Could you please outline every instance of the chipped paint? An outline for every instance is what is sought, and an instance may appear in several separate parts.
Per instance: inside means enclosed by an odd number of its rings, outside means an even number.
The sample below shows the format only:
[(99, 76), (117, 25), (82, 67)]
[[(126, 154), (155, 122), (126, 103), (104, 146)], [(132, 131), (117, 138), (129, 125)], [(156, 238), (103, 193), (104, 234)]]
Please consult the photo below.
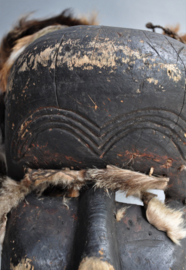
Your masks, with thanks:
[(99, 249), (99, 253), (102, 257), (104, 254), (103, 248), (102, 247), (100, 251)]
[(14, 266), (11, 262), (10, 265), (10, 269), (13, 270), (34, 270), (34, 266), (31, 265), (31, 260), (27, 258), (25, 258), (27, 259), (23, 258), (20, 263), (16, 266)]
[(154, 83), (156, 86), (158, 84), (158, 80), (157, 80), (153, 78), (149, 78), (146, 80), (150, 83)]
[(67, 68), (68, 66), (69, 70), (73, 70), (74, 67), (81, 67), (85, 65), (87, 65), (87, 67), (82, 68), (90, 70), (91, 65), (96, 66), (100, 68), (111, 67), (117, 66), (115, 61), (114, 56), (109, 53), (105, 53), (105, 55), (99, 55), (101, 56), (95, 55), (97, 56), (90, 57), (87, 55), (85, 55), (80, 58), (77, 57), (77, 54), (73, 55), (65, 55), (65, 56), (61, 58), (61, 64), (67, 64)]
[(91, 66), (87, 66), (89, 67), (84, 67), (83, 70), (92, 70), (94, 68)]
[(167, 69), (167, 74), (170, 79), (172, 79), (176, 82), (179, 82), (177, 81), (181, 80), (181, 72), (179, 68), (178, 68), (176, 64), (162, 64), (161, 62), (160, 67), (166, 69)]
[[(54, 61), (56, 52), (56, 50), (59, 46), (59, 43), (58, 43), (54, 45), (56, 46), (52, 46), (47, 48), (39, 53), (38, 53), (35, 55), (31, 55), (31, 57), (26, 59), (23, 63), (21, 67), (20, 67), (18, 72), (20, 73), (21, 72), (29, 71), (31, 67), (32, 70), (37, 70), (38, 68), (38, 64), (40, 64), (44, 67), (49, 67), (50, 69), (54, 69), (55, 67)], [(50, 63), (51, 62), (53, 63)]]
[[(66, 64), (70, 71), (75, 67), (83, 67), (83, 69), (91, 69), (92, 66), (96, 66), (100, 68), (111, 67), (117, 67), (118, 65), (117, 61), (120, 60), (124, 64), (131, 62), (131, 56), (132, 57), (139, 59), (143, 58), (141, 54), (138, 50), (131, 50), (128, 46), (118, 45), (113, 44), (113, 41), (109, 41), (105, 42), (106, 38), (103, 42), (97, 42), (93, 41), (89, 43), (89, 44), (86, 48), (86, 54), (82, 54), (80, 50), (85, 51), (84, 44), (79, 43), (79, 40), (73, 41), (70, 39), (64, 42), (62, 47), (60, 47), (59, 54), (57, 61), (57, 65), (60, 66)], [(64, 55), (60, 55), (62, 51), (65, 46), (72, 46), (72, 50), (66, 51)], [(117, 57), (116, 55), (117, 51), (121, 51), (127, 57)], [(78, 53), (74, 53), (74, 48), (76, 45), (78, 49)]]
[[(117, 69), (118, 65), (127, 64), (135, 65), (136, 60), (141, 60), (144, 64), (147, 60), (146, 54), (142, 54), (138, 49), (134, 50), (128, 46), (118, 45), (114, 44), (112, 40), (106, 40), (106, 39), (102, 42), (96, 41), (98, 42), (93, 41), (89, 43), (86, 47), (86, 53), (85, 50), (84, 44), (81, 44), (79, 40), (71, 41), (73, 40), (69, 39), (60, 47), (59, 54), (57, 61), (57, 66), (62, 66), (66, 64), (69, 70), (73, 70), (75, 68), (81, 68), (84, 70), (89, 70), (93, 69), (93, 66), (100, 68), (106, 68), (110, 67), (112, 72)], [(156, 68), (160, 65), (159, 73), (162, 69), (166, 69), (168, 77), (176, 82), (181, 81), (181, 71), (176, 64), (153, 63), (149, 65), (148, 69)], [(63, 53), (63, 47), (67, 45), (72, 47), (72, 49)], [(147, 80), (151, 83), (157, 84), (159, 80), (151, 79)], [(74, 47), (77, 47), (78, 51), (77, 53), (74, 53)], [(157, 59), (151, 57), (150, 60), (153, 62)], [(122, 57), (117, 56), (118, 51)], [(139, 68), (143, 68), (141, 65)]]
[(85, 258), (81, 261), (79, 268), (77, 269), (80, 270), (88, 270), (86, 269), (95, 270), (114, 270), (114, 268), (111, 264), (106, 261), (102, 261), (100, 258), (94, 257), (87, 257)]
[[(128, 64), (130, 62), (130, 58), (126, 57), (127, 58), (122, 58), (122, 62), (126, 64)], [(118, 60), (120, 58), (117, 57), (116, 59)]]
[[(150, 70), (155, 68), (159, 73), (163, 70), (166, 70), (167, 77), (177, 83), (182, 77), (182, 72), (177, 64), (170, 64), (164, 63), (158, 62), (154, 63), (158, 56), (150, 56), (146, 53), (142, 53), (138, 48), (132, 50), (129, 46), (121, 44), (115, 44), (113, 40), (108, 39), (100, 40), (95, 39), (85, 45), (80, 39), (74, 40), (70, 38), (63, 42), (61, 47), (59, 43), (57, 43), (47, 48), (33, 56), (33, 52), (29, 52), (18, 59), (18, 64), (20, 67), (18, 73), (26, 71), (34, 70), (38, 70), (39, 65), (51, 69), (55, 69), (55, 63), (56, 53), (59, 47), (59, 50), (56, 65), (61, 66), (66, 65), (68, 69), (72, 71), (75, 68), (80, 68), (83, 70), (87, 70), (91, 71), (96, 67), (100, 69), (110, 68), (109, 73), (114, 73), (119, 67), (123, 65), (127, 65), (127, 68), (123, 68), (123, 73), (127, 72), (128, 64), (135, 65), (137, 60), (141, 63), (137, 65), (139, 69), (146, 69)], [(9, 83), (9, 90), (12, 90), (14, 76), (11, 76)], [(149, 83), (154, 83), (155, 85), (158, 83), (157, 79), (153, 78), (154, 79), (148, 78)], [(69, 49), (65, 50), (68, 45)], [(15, 68), (12, 74), (16, 71)], [(146, 60), (150, 60), (150, 62)]]
[[(122, 50), (125, 55), (129, 56), (129, 58), (134, 57), (138, 59), (143, 59), (144, 55), (143, 55), (137, 50), (132, 50), (130, 47), (126, 46), (119, 46), (117, 47), (121, 47), (117, 49)], [(145, 59), (146, 61), (146, 58)]]

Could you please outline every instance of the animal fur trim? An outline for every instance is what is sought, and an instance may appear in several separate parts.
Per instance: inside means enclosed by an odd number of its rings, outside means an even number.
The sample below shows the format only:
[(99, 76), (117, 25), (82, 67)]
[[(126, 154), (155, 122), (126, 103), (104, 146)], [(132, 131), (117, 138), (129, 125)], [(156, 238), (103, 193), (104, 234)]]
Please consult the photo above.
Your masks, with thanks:
[[(152, 188), (165, 189), (169, 180), (168, 178), (161, 177), (157, 178), (136, 172), (118, 168), (113, 166), (107, 166), (107, 169), (92, 169), (76, 171), (74, 170), (45, 170), (41, 169), (37, 170), (28, 169), (23, 180), (19, 182), (17, 182), (7, 177), (4, 179), (2, 179), (2, 187), (0, 191), (0, 222), (1, 242), (3, 237), (3, 227), (5, 223), (5, 217), (11, 209), (15, 207), (24, 199), (26, 195), (35, 190), (36, 191), (41, 194), (45, 189), (51, 185), (60, 185), (72, 191), (72, 189), (76, 190), (80, 190), (86, 184), (91, 182), (95, 182), (95, 187), (96, 187), (114, 190), (114, 191), (119, 189), (127, 192), (127, 195), (135, 195), (141, 197), (142, 195), (145, 201), (145, 190)], [(152, 200), (148, 201), (147, 199), (148, 209)], [(171, 234), (169, 232), (168, 236)]]
[(15, 45), (12, 49), (12, 51), (9, 57), (6, 62), (5, 62), (1, 71), (0, 72), (0, 86), (3, 92), (5, 92), (7, 85), (8, 78), (11, 68), (15, 61), (25, 49), (26, 47), (40, 37), (48, 33), (59, 30), (60, 29), (65, 28), (68, 26), (56, 25), (52, 25), (54, 26), (49, 26), (44, 28), (37, 32), (32, 35), (26, 36), (22, 38), (17, 40)]
[(116, 190), (114, 191), (118, 190), (127, 191), (126, 196), (130, 196), (132, 195), (140, 197), (140, 193), (149, 189), (157, 189), (164, 190), (167, 186), (169, 179), (170, 178), (160, 177), (155, 177), (146, 175), (141, 173), (123, 169), (118, 168), (118, 167), (108, 165), (106, 169), (91, 169), (87, 170), (86, 175), (87, 179), (95, 181), (95, 187), (103, 188), (107, 189)]
[[(150, 199), (146, 206), (147, 207), (146, 212), (146, 216), (149, 223), (156, 227), (158, 230), (166, 232), (168, 237), (176, 244), (180, 245), (180, 240), (186, 237), (186, 229), (184, 226), (183, 212), (182, 210), (178, 210), (172, 209), (164, 204), (156, 198), (155, 197)], [(142, 200), (144, 200), (143, 196), (142, 195)]]
[(51, 185), (60, 185), (64, 187), (65, 188), (71, 189), (71, 188), (79, 190), (84, 184), (85, 186), (84, 174), (85, 176), (85, 170), (76, 171), (67, 169), (63, 170), (43, 170), (41, 169), (37, 170), (33, 170), (29, 169), (27, 174), (24, 176), (28, 179), (33, 183), (33, 190), (36, 190), (37, 193), (42, 194), (44, 190), (50, 186)]
[(13, 180), (8, 177), (1, 179), (2, 185), (0, 191), (0, 242), (3, 242), (5, 231), (6, 222), (5, 218), (8, 213), (14, 208), (30, 193), (35, 190), (40, 194), (50, 185), (60, 185), (71, 188), (72, 186), (78, 189), (83, 185), (84, 181), (84, 170), (78, 171), (74, 171), (66, 170), (62, 171), (52, 170), (28, 170), (28, 172), (25, 176), (23, 180), (19, 182)]
[(35, 170), (29, 169), (22, 181), (17, 182), (7, 177), (3, 180), (2, 178), (2, 186), (0, 192), (0, 219), (12, 209), (18, 205), (20, 201), (24, 199), (26, 195), (35, 190), (36, 191), (41, 194), (45, 189), (51, 185), (61, 185), (65, 188), (71, 189), (72, 188), (79, 190), (83, 186), (91, 181), (95, 181), (95, 187), (96, 187), (114, 190), (120, 189), (126, 191), (127, 191), (127, 195), (137, 194), (139, 193), (141, 197), (141, 192), (147, 189), (151, 188), (155, 188), (164, 189), (166, 186), (169, 180), (168, 178), (160, 178), (150, 177), (144, 174), (127, 170), (122, 169), (112, 166), (107, 166), (107, 169), (92, 169), (76, 171), (74, 170), (45, 170), (41, 169)]
[(108, 263), (108, 262), (100, 260), (99, 258), (93, 257), (87, 258), (87, 257), (83, 259), (78, 269), (79, 270), (114, 270), (113, 266)]
[(73, 171), (67, 170), (63, 171), (51, 170), (29, 170), (22, 181), (17, 182), (7, 177), (4, 179), (2, 179), (2, 186), (0, 190), (0, 224), (2, 224), (4, 215), (8, 213), (12, 209), (18, 205), (25, 197), (27, 195), (31, 192), (35, 190), (41, 193), (51, 184), (56, 185), (61, 185), (71, 188), (73, 184), (76, 188), (76, 184), (79, 188), (84, 180), (84, 170), (78, 171)]
[(13, 180), (8, 177), (7, 176), (4, 180), (3, 178), (2, 185), (0, 191), (0, 227), (1, 229), (3, 222), (4, 224), (4, 216), (9, 213), (11, 209), (15, 207), (24, 199), (27, 194), (31, 192), (32, 188), (32, 183), (26, 178), (21, 181), (22, 182), (17, 182)]
[[(0, 245), (2, 245), (4, 240), (6, 229), (7, 218), (6, 213), (2, 218), (1, 224), (0, 227)], [(1, 253), (0, 255), (1, 257)]]
[(147, 209), (148, 204), (150, 201), (151, 200), (155, 197), (157, 197), (157, 195), (149, 192), (141, 192), (141, 200), (143, 201), (145, 209), (146, 207)]
[(72, 188), (68, 190), (68, 197), (73, 198), (79, 197), (80, 194), (78, 190), (72, 187)]
[(163, 34), (170, 37), (175, 39), (183, 43), (186, 43), (186, 34), (182, 35), (182, 36), (178, 34), (180, 27), (181, 26), (177, 25), (174, 27), (165, 27), (167, 28), (160, 26), (162, 25), (154, 25), (150, 22), (146, 24), (146, 26), (148, 29), (152, 29), (154, 33), (156, 28), (157, 29), (158, 28), (163, 30), (163, 31), (162, 35)]
[(78, 19), (73, 17), (69, 10), (66, 10), (57, 16), (44, 20), (28, 20), (28, 16), (24, 16), (18, 23), (2, 40), (0, 47), (0, 88), (4, 93), (6, 90), (6, 86), (9, 72), (15, 60), (26, 47), (37, 38), (40, 34), (42, 29), (45, 29), (42, 35), (43, 35), (51, 31), (54, 31), (61, 26), (65, 26), (88, 25), (93, 25), (97, 24), (96, 20), (96, 16), (94, 14), (89, 20), (84, 17)]

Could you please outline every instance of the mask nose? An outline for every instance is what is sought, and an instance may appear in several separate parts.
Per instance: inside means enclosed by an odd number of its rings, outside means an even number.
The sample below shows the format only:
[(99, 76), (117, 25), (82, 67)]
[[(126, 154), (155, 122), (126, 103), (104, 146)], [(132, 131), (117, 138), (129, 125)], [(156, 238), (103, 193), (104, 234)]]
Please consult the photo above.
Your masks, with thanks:
[(83, 269), (117, 270), (121, 270), (119, 256), (118, 248), (115, 225), (115, 218), (114, 214), (115, 210), (115, 194), (108, 193), (102, 189), (97, 189), (95, 193), (94, 187), (84, 191), (83, 191), (79, 199), (78, 214), (78, 221), (73, 249), (72, 256), (70, 261), (72, 262), (67, 268), (67, 270), (74, 269), (85, 270)]

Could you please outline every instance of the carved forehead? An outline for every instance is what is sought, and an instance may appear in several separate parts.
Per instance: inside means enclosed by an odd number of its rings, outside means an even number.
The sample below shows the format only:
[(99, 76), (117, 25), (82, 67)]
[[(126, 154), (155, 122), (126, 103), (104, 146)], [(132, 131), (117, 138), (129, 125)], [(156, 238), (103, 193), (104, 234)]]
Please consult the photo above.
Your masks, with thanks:
[(93, 166), (103, 167), (107, 164), (121, 165), (131, 163), (135, 170), (145, 172), (151, 167), (155, 167), (155, 174), (164, 174), (170, 176), (170, 184), (173, 188), (169, 192), (170, 196), (184, 197), (185, 188), (183, 180), (186, 171), (178, 169), (185, 164), (185, 107), (183, 102), (184, 94), (185, 80), (183, 60), (177, 57), (176, 51), (182, 46), (180, 55), (184, 60), (185, 50), (184, 45), (163, 36), (143, 31), (96, 26), (78, 26), (53, 32), (40, 38), (29, 45), (17, 60), (12, 69), (9, 81), (6, 102), (8, 120), (7, 131), (9, 141), (7, 145), (7, 155), (11, 168), (9, 172), (10, 177), (15, 166), (21, 169), (16, 178), (21, 178), (24, 166), (51, 168), (54, 164), (56, 168), (67, 167), (71, 166), (77, 169)]

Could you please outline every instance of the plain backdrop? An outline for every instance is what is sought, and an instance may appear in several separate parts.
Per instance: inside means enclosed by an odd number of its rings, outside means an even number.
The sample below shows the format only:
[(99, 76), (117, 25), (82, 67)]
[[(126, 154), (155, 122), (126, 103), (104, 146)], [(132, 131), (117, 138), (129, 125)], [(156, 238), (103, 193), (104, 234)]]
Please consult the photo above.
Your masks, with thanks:
[(99, 23), (102, 25), (141, 29), (146, 29), (144, 25), (148, 22), (152, 22), (154, 24), (159, 24), (163, 26), (180, 24), (182, 33), (186, 33), (186, 0), (158, 0), (154, 1), (150, 0), (78, 0), (67, 0), (69, 1), (60, 0), (0, 0), (0, 38), (14, 25), (19, 17), (33, 11), (32, 17), (41, 17), (52, 16), (59, 13), (65, 9), (70, 8), (74, 11), (74, 15), (78, 16), (91, 14), (93, 11), (97, 12)]

